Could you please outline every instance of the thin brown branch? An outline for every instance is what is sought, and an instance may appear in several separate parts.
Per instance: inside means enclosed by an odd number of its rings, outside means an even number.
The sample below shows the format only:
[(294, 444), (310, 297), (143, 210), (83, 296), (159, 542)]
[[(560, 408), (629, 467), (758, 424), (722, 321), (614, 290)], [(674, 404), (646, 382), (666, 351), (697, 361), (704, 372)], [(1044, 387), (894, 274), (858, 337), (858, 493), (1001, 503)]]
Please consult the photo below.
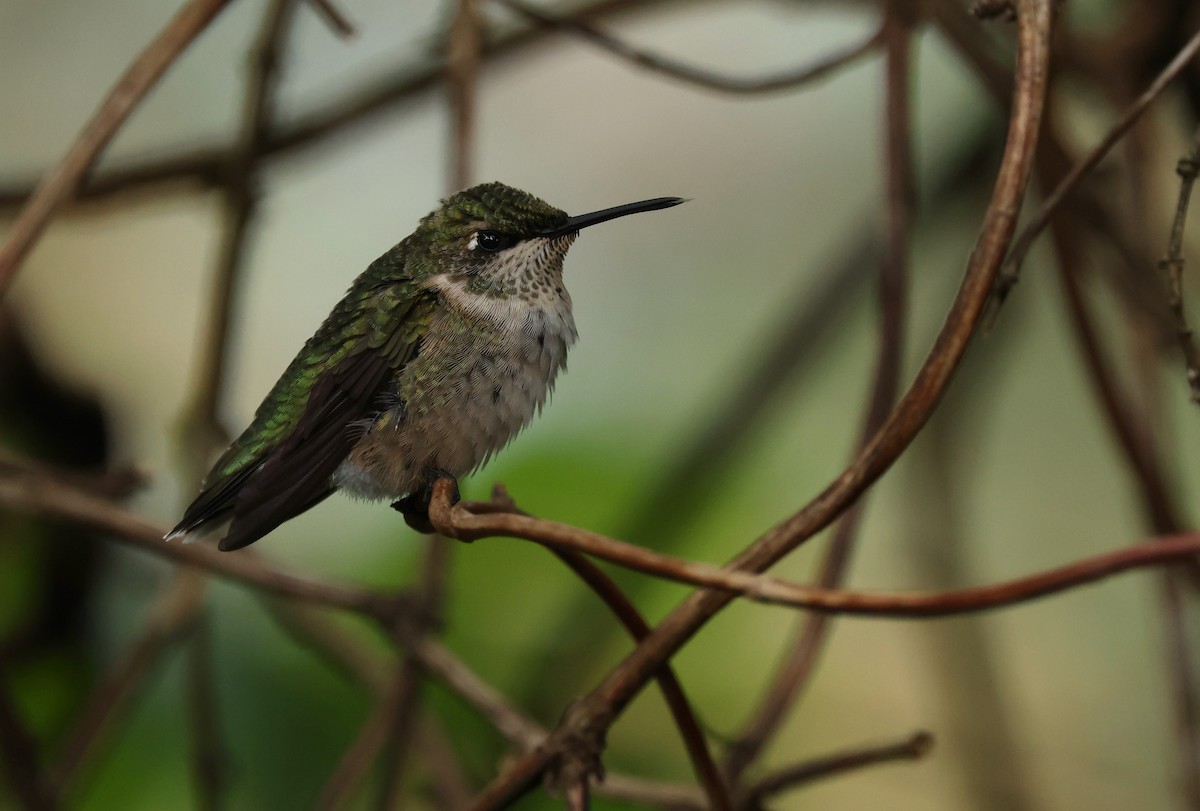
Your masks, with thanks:
[(489, 507), (466, 502), (450, 507), (452, 484), (443, 478), (435, 486), (429, 516), (435, 527), (446, 536), (472, 541), (492, 537), (522, 538), (557, 549), (575, 550), (628, 568), (677, 582), (719, 590), (727, 597), (742, 596), (759, 602), (791, 606), (832, 613), (888, 617), (937, 617), (996, 609), (1078, 587), (1130, 569), (1156, 566), (1188, 559), (1200, 548), (1200, 533), (1184, 533), (1156, 538), (1124, 549), (1083, 559), (1054, 569), (997, 584), (937, 593), (875, 593), (807, 586), (769, 576), (675, 558), (571, 526), (510, 513), (472, 511)]
[(79, 524), (110, 534), (122, 542), (145, 551), (249, 585), (269, 594), (303, 600), (312, 604), (339, 608), (375, 617), (391, 617), (397, 608), (394, 596), (352, 586), (306, 579), (267, 567), (258, 559), (249, 555), (221, 553), (209, 545), (165, 542), (162, 538), (167, 529), (119, 506), (48, 478), (32, 475), (0, 463), (0, 504), (9, 509)]
[(367, 776), (372, 765), (387, 742), (397, 707), (405, 695), (415, 688), (416, 675), (406, 670), (395, 678), (393, 688), (382, 703), (371, 708), (356, 737), (339, 762), (322, 789), (319, 798), (313, 807), (318, 811), (335, 811), (348, 805), (356, 790)]
[(693, 786), (680, 783), (647, 780), (625, 775), (608, 773), (600, 782), (594, 784), (596, 793), (614, 800), (671, 811), (709, 811), (709, 807), (703, 795)]
[(292, 600), (269, 597), (263, 601), (268, 612), (282, 630), (298, 644), (320, 657), (332, 669), (339, 672), (364, 689), (377, 702), (382, 701), (392, 686), (391, 673), (395, 672), (395, 659), (377, 651), (350, 633), (323, 610)]
[(309, 4), (328, 25), (336, 33), (343, 38), (351, 38), (358, 35), (355, 27), (336, 5), (332, 0), (306, 0)]
[(75, 792), (87, 760), (110, 736), (168, 646), (190, 631), (201, 614), (206, 594), (205, 581), (190, 570), (180, 570), (172, 577), (167, 588), (162, 589), (153, 604), (147, 609), (145, 626), (134, 642), (128, 647), (109, 673), (92, 691), (53, 770), (54, 781), (61, 796), (66, 796)]
[[(951, 769), (958, 772), (962, 786), (961, 805), (976, 811), (1046, 811), (1045, 798), (1030, 773), (1028, 733), (1010, 710), (1018, 686), (1007, 678), (995, 623), (979, 622), (949, 622), (923, 635), (926, 648), (916, 654), (921, 670), (916, 676), (927, 694), (934, 696), (940, 717), (935, 721), (940, 738), (969, 745), (970, 756), (952, 758)], [(919, 468), (907, 496), (911, 516), (918, 516), (903, 533), (905, 545), (896, 551), (911, 564), (912, 575), (933, 587), (943, 588), (971, 580), (973, 558), (969, 535), (971, 523), (960, 516), (961, 494), (983, 473), (972, 456), (958, 453), (997, 416), (991, 406), (1009, 381), (996, 370), (1014, 359), (1021, 348), (1012, 341), (991, 340), (978, 345), (970, 377), (964, 376), (956, 397), (930, 426), (920, 448), (914, 447), (906, 458)]]
[(1193, 187), (1200, 170), (1200, 127), (1194, 132), (1191, 150), (1177, 163), (1177, 173), (1180, 177), (1180, 191), (1165, 257), (1160, 264), (1160, 268), (1166, 275), (1168, 298), (1168, 304), (1174, 320), (1173, 327), (1185, 364), (1187, 380), (1192, 401), (1200, 405), (1200, 350), (1197, 346), (1192, 329), (1188, 325), (1184, 311), (1182, 274), (1184, 266), (1182, 247), (1188, 208)]
[(294, 14), (296, 0), (273, 0), (268, 7), (248, 65), (248, 79), (239, 138), (222, 171), (223, 234), (200, 354), (200, 367), (191, 403), (184, 419), (186, 450), (195, 472), (187, 477), (188, 481), (198, 480), (206, 470), (214, 452), (226, 445), (229, 439), (219, 420), (219, 405), (223, 396), (229, 341), (240, 279), (245, 269), (245, 256), (259, 202), (258, 167), (273, 121), (283, 48)]
[[(651, 483), (632, 496), (628, 514), (619, 521), (616, 536), (667, 550), (686, 537), (703, 513), (694, 507), (720, 497), (722, 485), (737, 466), (739, 455), (768, 422), (771, 414), (824, 351), (837, 332), (855, 321), (847, 315), (857, 306), (869, 279), (878, 276), (884, 252), (882, 228), (865, 216), (858, 219), (827, 271), (814, 284), (802, 284), (779, 308), (778, 324), (764, 331), (758, 356), (731, 364), (721, 375), (722, 384), (711, 391), (711, 416), (699, 423), (690, 441), (665, 465)], [(557, 626), (546, 634), (540, 663), (534, 667), (553, 668), (561, 656), (580, 663), (580, 671), (603, 666), (597, 659), (606, 648), (592, 642), (598, 635), (610, 632), (606, 619), (577, 608), (587, 596), (580, 593), (574, 602), (565, 606)], [(981, 132), (946, 164), (934, 167), (928, 195), (928, 217), (933, 220), (962, 205), (963, 194), (976, 184), (982, 159), (992, 151), (990, 137)], [(642, 584), (653, 588), (653, 581), (635, 581), (624, 586), (626, 593), (636, 601)], [(555, 695), (541, 688), (530, 699)]]
[[(445, 62), (423, 60), (420, 64), (396, 67), (379, 79), (356, 90), (339, 95), (335, 101), (296, 116), (294, 122), (273, 131), (264, 149), (264, 156), (276, 157), (322, 142), (333, 135), (342, 135), (400, 105), (414, 100), (423, 93), (439, 89), (445, 74)], [(186, 151), (108, 172), (90, 182), (80, 191), (79, 199), (100, 200), (119, 194), (166, 184), (205, 189), (218, 188), (225, 182), (224, 171), (233, 147), (210, 147)], [(487, 61), (516, 55), (547, 36), (547, 29), (536, 28), (506, 34), (484, 43), (482, 57)], [(596, 0), (574, 12), (580, 20), (679, 3), (685, 0)], [(0, 208), (20, 205), (31, 195), (29, 183), (19, 183), (0, 190)]]
[(564, 794), (565, 796), (565, 808), (569, 811), (587, 811), (590, 807), (590, 799), (589, 784), (586, 779), (581, 779), (566, 787)]
[(1200, 809), (1200, 699), (1197, 695), (1198, 674), (1193, 657), (1193, 648), (1187, 632), (1188, 617), (1184, 596), (1186, 582), (1182, 572), (1176, 569), (1167, 569), (1161, 576), (1160, 595), (1166, 640), (1165, 658), (1172, 703), (1171, 721), (1173, 725), (1178, 748), (1176, 761), (1180, 776), (1182, 800), (1193, 811)]
[[(675, 723), (683, 739), (694, 770), (704, 790), (708, 807), (717, 811), (726, 811), (732, 808), (724, 781), (710, 754), (703, 731), (672, 668), (667, 664), (662, 667), (656, 678)], [(650, 633), (649, 625), (612, 579), (580, 553), (551, 548), (552, 552), (583, 580), (606, 604), (637, 643)]]
[[(910, 42), (913, 10), (906, 0), (888, 0), (884, 5), (884, 22), (880, 30), (886, 50), (884, 131), (882, 135), (886, 185), (887, 235), (885, 256), (879, 264), (879, 296), (880, 326), (878, 335), (876, 371), (859, 446), (860, 450), (885, 423), (900, 385), (908, 279), (909, 234), (912, 226), (915, 186), (912, 164), (910, 108)], [(779, 728), (813, 672), (831, 620), (828, 614), (813, 614), (803, 619), (794, 645), (769, 685), (759, 706), (742, 731), (730, 744), (727, 771), (735, 780), (756, 757)], [(861, 499), (842, 518), (821, 566), (817, 586), (834, 589), (842, 582), (849, 564), (865, 504)]]
[(477, 102), (477, 81), (484, 43), (483, 19), (479, 9), (479, 0), (457, 0), (456, 10), (447, 35), (446, 62), (446, 78), (452, 117), (452, 130), (449, 178), (449, 191), (453, 192), (470, 186), (473, 175), (473, 147)]
[(192, 734), (193, 777), (197, 807), (205, 811), (216, 811), (228, 805), (225, 800), (228, 782), (226, 753), (222, 744), (218, 720), (218, 710), (212, 665), (211, 632), (203, 616), (196, 630), (188, 641), (188, 664), (187, 697), (189, 718)]
[[(1019, 19), (1017, 77), (1008, 140), (991, 200), (959, 294), (929, 356), (887, 424), (857, 459), (810, 504), (759, 539), (732, 563), (739, 569), (763, 571), (839, 515), (896, 460), (929, 418), (967, 347), (1012, 237), (1017, 215), (1031, 172), (1045, 99), (1051, 27), (1050, 0), (1021, 0)], [(588, 695), (574, 704), (546, 747), (517, 761), (478, 796), (473, 807), (480, 810), (501, 807), (529, 789), (555, 756), (563, 741), (585, 729), (606, 728), (666, 659), (733, 598), (727, 592), (703, 591), (691, 596), (667, 616), (641, 644)]]
[(19, 806), (25, 811), (53, 811), (59, 806), (39, 760), (38, 743), (11, 699), (11, 691), (7, 688), (8, 678), (6, 662), (0, 655), (0, 685), (5, 686), (0, 691), (0, 778), (5, 778)]
[[(379, 807), (381, 811), (400, 806), (404, 772), (412, 749), (411, 743), (419, 714), (419, 687), (424, 676), (423, 668), (413, 655), (404, 657), (399, 677), (407, 686), (407, 690), (396, 700), (384, 760), (389, 764), (379, 796)], [(419, 578), (419, 587), (411, 615), (417, 625), (412, 634), (431, 634), (441, 627), (446, 598), (450, 566), (454, 547), (444, 538), (431, 536), (426, 539), (427, 546), (424, 563)], [(406, 618), (399, 615), (396, 622), (405, 622)]]
[[(1080, 263), (1077, 238), (1069, 220), (1059, 217), (1052, 225), (1052, 235), (1067, 307), (1096, 396), (1123, 451), (1139, 486), (1148, 523), (1160, 532), (1174, 532), (1182, 523), (1171, 499), (1148, 427), (1139, 421), (1127, 398), (1120, 393), (1110, 365), (1103, 354), (1079, 284)], [(1163, 573), (1162, 596), (1167, 642), (1168, 671), (1175, 707), (1174, 716), (1178, 730), (1180, 771), (1183, 778), (1186, 801), (1191, 809), (1200, 809), (1200, 702), (1195, 692), (1196, 676), (1190, 655), (1180, 583), (1173, 571)]]
[(926, 756), (933, 748), (933, 736), (921, 730), (902, 741), (861, 747), (807, 761), (772, 773), (756, 782), (748, 791), (746, 806), (755, 809), (760, 808), (765, 800), (772, 796), (794, 788), (805, 783), (874, 765), (906, 760), (917, 760)]
[(9, 230), (0, 252), (0, 300), (2, 300), (23, 260), (40, 236), (59, 207), (75, 196), (87, 173), (133, 111), (188, 46), (227, 4), (230, 0), (189, 0), (162, 31), (137, 57), (111, 91), (60, 162), (44, 176)]
[(742, 96), (791, 90), (827, 77), (877, 50), (882, 44), (881, 34), (877, 31), (857, 44), (801, 67), (759, 77), (731, 77), (639, 48), (611, 35), (576, 17), (560, 17), (548, 14), (519, 0), (493, 0), (541, 26), (576, 36), (642, 69), (701, 88)]
[[(471, 796), (471, 786), (462, 764), (444, 725), (427, 711), (419, 720), (416, 745), (421, 752), (430, 776), (432, 804), (433, 808), (456, 809), (467, 807)], [(381, 811), (403, 811), (406, 805), (402, 797), (396, 797), (394, 803)]]
[(1140, 118), (1147, 108), (1188, 65), (1200, 49), (1200, 32), (1197, 32), (1138, 98), (1129, 105), (1099, 143), (1062, 178), (1047, 197), (1038, 211), (1029, 221), (1015, 242), (996, 282), (995, 307), (1001, 307), (1019, 277), (1021, 267), (1033, 243), (1050, 222), (1054, 214), (1075, 189), (1083, 178), (1087, 176)]
[(538, 747), (547, 735), (545, 729), (519, 711), (499, 691), (483, 680), (446, 648), (428, 637), (416, 635), (402, 625), (396, 629), (408, 653), (417, 659), (430, 677), (439, 680), (487, 720), (512, 745), (520, 752), (527, 752)]

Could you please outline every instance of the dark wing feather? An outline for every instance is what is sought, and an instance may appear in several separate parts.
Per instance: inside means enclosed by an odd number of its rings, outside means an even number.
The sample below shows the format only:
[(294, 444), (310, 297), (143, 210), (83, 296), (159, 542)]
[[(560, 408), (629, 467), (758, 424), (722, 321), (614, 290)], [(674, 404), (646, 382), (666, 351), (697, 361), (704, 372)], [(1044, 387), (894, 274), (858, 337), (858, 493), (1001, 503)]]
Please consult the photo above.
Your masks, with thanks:
[[(235, 550), (255, 541), (282, 523), (310, 508), (333, 492), (331, 477), (358, 439), (356, 424), (373, 417), (381, 407), (379, 400), (388, 383), (419, 351), (420, 339), (437, 297), (434, 292), (415, 289), (410, 280), (408, 285), (382, 287), (367, 294), (372, 299), (366, 309), (343, 302), (301, 354), (311, 356), (310, 347), (336, 329), (346, 336), (346, 348), (314, 380), (302, 411), (275, 442), (261, 442), (261, 426), (274, 427), (269, 421), (273, 410), (265, 403), (254, 423), (215, 466), (212, 480), (188, 509), (171, 538), (215, 521), (233, 519), (220, 549)], [(299, 357), (268, 398), (268, 404), (302, 367)], [(346, 331), (346, 321), (355, 318), (358, 327)], [(247, 455), (252, 442), (258, 442), (258, 451)], [(362, 297), (354, 305), (363, 305)]]
[(331, 477), (347, 456), (357, 439), (353, 430), (354, 423), (369, 416), (375, 409), (377, 397), (391, 373), (390, 359), (371, 351), (361, 351), (349, 356), (316, 383), (295, 431), (289, 438), (268, 453), (262, 465), (238, 493), (232, 504), (232, 523), (219, 548), (226, 551), (238, 549), (260, 538), (285, 521), (303, 512), (332, 493)]

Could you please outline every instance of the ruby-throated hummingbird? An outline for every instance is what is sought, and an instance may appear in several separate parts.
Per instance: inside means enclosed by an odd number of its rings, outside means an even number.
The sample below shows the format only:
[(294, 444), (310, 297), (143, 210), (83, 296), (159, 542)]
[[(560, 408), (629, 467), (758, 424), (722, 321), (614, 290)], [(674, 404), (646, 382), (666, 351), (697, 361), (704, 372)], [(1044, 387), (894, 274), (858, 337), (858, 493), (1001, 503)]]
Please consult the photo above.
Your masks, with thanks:
[(414, 232), (370, 265), (288, 367), (258, 409), (251, 424), (219, 458), (168, 540), (229, 521), (220, 549), (233, 550), (248, 545), (339, 489), (369, 500), (426, 494), (435, 476), (466, 476), (509, 442), (542, 407), (577, 335), (569, 296), (561, 280), (564, 257), (581, 229), (619, 217), (678, 205), (682, 198), (657, 198), (572, 217), (525, 192), (491, 182), (451, 195)]

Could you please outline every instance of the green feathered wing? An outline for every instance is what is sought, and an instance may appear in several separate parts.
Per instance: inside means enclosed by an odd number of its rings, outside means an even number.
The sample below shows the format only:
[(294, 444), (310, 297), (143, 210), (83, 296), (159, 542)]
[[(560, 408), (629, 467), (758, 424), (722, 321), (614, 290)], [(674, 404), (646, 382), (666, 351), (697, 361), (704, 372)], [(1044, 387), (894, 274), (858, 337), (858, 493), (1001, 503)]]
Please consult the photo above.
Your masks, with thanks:
[(343, 299), (286, 370), (257, 411), (254, 421), (212, 467), (200, 493), (168, 538), (180, 536), (211, 523), (233, 521), (219, 548), (232, 551), (254, 542), (285, 521), (309, 509), (334, 491), (331, 478), (362, 433), (362, 426), (386, 407), (380, 400), (392, 379), (416, 356), (438, 296), (407, 276), (360, 289), (358, 285)]

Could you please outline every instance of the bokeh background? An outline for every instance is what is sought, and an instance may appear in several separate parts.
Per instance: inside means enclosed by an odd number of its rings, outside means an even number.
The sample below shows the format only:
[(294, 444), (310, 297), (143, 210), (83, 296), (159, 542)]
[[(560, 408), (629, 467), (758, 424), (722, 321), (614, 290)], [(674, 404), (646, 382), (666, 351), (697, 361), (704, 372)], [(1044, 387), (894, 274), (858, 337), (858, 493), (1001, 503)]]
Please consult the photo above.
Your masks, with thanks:
[[(882, 59), (868, 57), (820, 84), (744, 98), (697, 90), (638, 69), (571, 37), (552, 35), (482, 67), (474, 175), (522, 187), (573, 213), (663, 194), (690, 198), (686, 206), (590, 229), (571, 251), (566, 271), (581, 336), (546, 414), (462, 489), (477, 498), (502, 481), (525, 510), (693, 559), (721, 562), (818, 493), (852, 454), (869, 390), (877, 325), (870, 272), (855, 275), (799, 352), (806, 355), (716, 469), (663, 490), (663, 476), (743, 382), (755, 360), (790, 327), (882, 223)], [(764, 760), (774, 766), (927, 728), (938, 741), (929, 758), (854, 772), (781, 797), (772, 807), (842, 809), (1177, 808), (1176, 741), (1156, 576), (1141, 572), (995, 614), (937, 621), (838, 620), (817, 674)], [(929, 429), (873, 491), (848, 583), (859, 589), (949, 588), (1010, 578), (1131, 543), (1148, 535), (1128, 471), (1106, 428), (1081, 367), (1048, 258), (1036, 251), (997, 324), (977, 342)], [(151, 476), (129, 503), (140, 513), (170, 525), (194, 490), (179, 451), (180, 421), (195, 380), (223, 213), (217, 191), (170, 186), (75, 207), (59, 218), (26, 264), (0, 316), (0, 449), (73, 467), (137, 465)], [(411, 230), (447, 191), (449, 112), (438, 87), (268, 163), (238, 299), (222, 421), (237, 432), (291, 357), (365, 265)], [(78, 531), (0, 512), (0, 621), (6, 691), (52, 763), (95, 682), (140, 632), (152, 599), (173, 574), (169, 564)], [(367, 695), (285, 634), (246, 589), (217, 581), (206, 598), (218, 723), (228, 760), (228, 808), (308, 808), (372, 705)], [(543, 549), (497, 538), (454, 549), (444, 639), (467, 663), (547, 726), (631, 647), (596, 599)], [(0, 181), (15, 189), (55, 161), (126, 64), (174, 12), (159, 0), (0, 0)], [(976, 233), (1006, 120), (938, 33), (921, 29), (914, 48), (914, 138), (921, 202), (914, 245), (905, 380), (924, 356), (951, 300)], [(873, 3), (676, 1), (603, 18), (600, 25), (627, 40), (719, 72), (750, 76), (804, 63), (867, 37), (879, 20)], [(299, 9), (284, 67), (278, 115), (283, 123), (437, 58), (450, 9), (435, 0), (345, 0), (359, 35), (341, 41), (308, 8)], [(248, 52), (267, 4), (238, 0), (197, 41), (118, 136), (100, 170), (232, 140), (239, 126)], [(184, 647), (171, 647), (64, 807), (131, 810), (193, 808)], [(293, 570), (379, 585), (409, 584), (419, 573), (423, 543), (391, 510), (334, 497), (254, 547)], [(737, 603), (708, 625), (674, 663), (712, 739), (733, 735), (753, 707), (796, 623), (794, 611)], [(1101, 291), (1102, 325), (1136, 387), (1151, 403), (1183, 505), (1198, 491), (1198, 421), (1173, 352), (1147, 367), (1126, 352), (1126, 311)], [(619, 771), (688, 782), (691, 770), (660, 696), (648, 688), (611, 730), (605, 762)], [(1146, 243), (1164, 246), (1189, 115), (1182, 94), (1171, 93), (1150, 113), (1139, 142), (1152, 148)], [(452, 731), (469, 775), (483, 781), (505, 751), (498, 736), (436, 684), (424, 694)], [(1056, 92), (1068, 141), (1083, 152), (1113, 119), (1104, 97)], [(1064, 10), (1071, 32), (1104, 36), (1121, 25), (1130, 4), (1092, 0)], [(616, 572), (652, 623), (687, 593), (684, 588)], [(808, 580), (827, 538), (822, 536), (780, 565), (777, 574)], [(430, 807), (417, 767), (406, 807)], [(483, 8), (500, 31), (520, 24), (509, 11)], [(387, 649), (370, 631), (347, 622), (346, 633)], [(1011, 25), (985, 23), (999, 44), (1011, 40)], [(539, 794), (520, 808), (558, 807)], [(0, 808), (20, 807), (1, 786)]]

